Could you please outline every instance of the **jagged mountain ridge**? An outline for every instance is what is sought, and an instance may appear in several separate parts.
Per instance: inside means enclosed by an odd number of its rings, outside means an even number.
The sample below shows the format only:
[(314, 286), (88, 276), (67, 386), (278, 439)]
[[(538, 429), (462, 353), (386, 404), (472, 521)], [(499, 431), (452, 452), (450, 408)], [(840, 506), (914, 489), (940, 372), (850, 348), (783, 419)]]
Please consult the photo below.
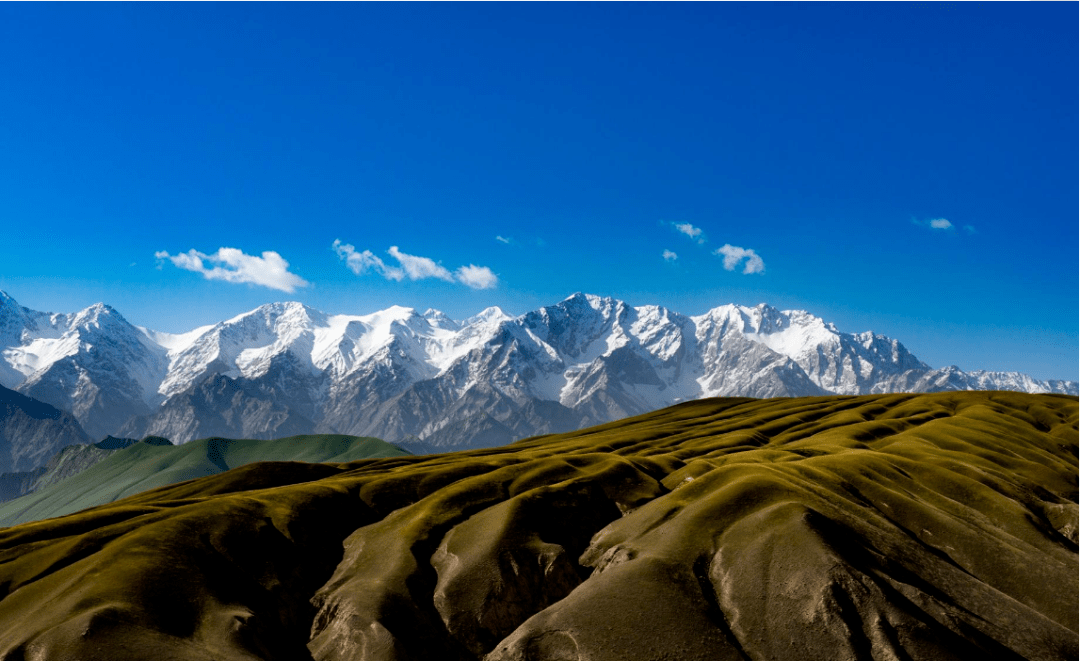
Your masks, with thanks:
[(156, 434), (181, 442), (210, 435), (268, 438), (311, 432), (375, 436), (421, 448), (492, 446), (539, 433), (567, 431), (653, 410), (678, 402), (710, 396), (797, 396), (979, 389), (999, 389), (1077, 394), (1076, 382), (1039, 381), (1018, 373), (964, 372), (953, 366), (935, 370), (909, 353), (899, 341), (874, 333), (845, 333), (809, 312), (726, 305), (692, 317), (658, 306), (634, 307), (616, 299), (576, 294), (558, 303), (513, 318), (495, 307), (458, 322), (433, 309), (423, 313), (397, 306), (367, 315), (328, 315), (296, 302), (268, 304), (224, 322), (176, 335), (134, 327), (113, 309), (100, 304), (73, 315), (49, 315), (22, 308), (4, 294), (0, 299), (0, 337), (4, 342), (0, 383), (72, 411), (88, 430), (134, 437)]
[(65, 314), (42, 313), (22, 307), (4, 293), (0, 291), (0, 384), (33, 398), (72, 413), (91, 437), (103, 437), (115, 431), (133, 415), (152, 412), (164, 398), (157, 393), (158, 386), (169, 370), (167, 349), (127, 321), (111, 307), (98, 303), (77, 313)]

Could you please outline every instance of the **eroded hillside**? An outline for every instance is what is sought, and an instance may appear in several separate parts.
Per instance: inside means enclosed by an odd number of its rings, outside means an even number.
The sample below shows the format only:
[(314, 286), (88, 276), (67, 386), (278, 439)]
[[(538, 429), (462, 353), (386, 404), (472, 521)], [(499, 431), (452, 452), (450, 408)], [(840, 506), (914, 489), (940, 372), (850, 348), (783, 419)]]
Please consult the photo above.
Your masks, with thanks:
[(491, 450), (335, 464), (261, 463), (158, 489), (76, 514), (0, 530), (0, 659), (320, 659), (652, 660), (657, 659), (1074, 659), (1077, 655), (1077, 398), (1006, 393), (942, 393), (929, 395), (703, 400), (575, 433), (538, 438)]

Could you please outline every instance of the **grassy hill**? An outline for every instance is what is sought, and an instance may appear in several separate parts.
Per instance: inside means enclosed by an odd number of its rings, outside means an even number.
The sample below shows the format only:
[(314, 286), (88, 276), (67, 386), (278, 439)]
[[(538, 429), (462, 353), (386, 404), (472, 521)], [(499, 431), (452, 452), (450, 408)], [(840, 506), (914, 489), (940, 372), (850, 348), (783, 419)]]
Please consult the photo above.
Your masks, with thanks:
[(805, 660), (1075, 659), (1078, 652), (1077, 480), (1078, 406), (1076, 397), (956, 392), (921, 395), (696, 401), (583, 431), (529, 439), (506, 447), (443, 455), (373, 459), (341, 464), (259, 463), (145, 492), (68, 516), (0, 530), (0, 658), (292, 660), (432, 659), (504, 661)]
[[(136, 439), (130, 439), (108, 436), (100, 442), (86, 444), (77, 443), (63, 447), (44, 464), (30, 471), (0, 474), (0, 502), (13, 500), (73, 476), (109, 457), (116, 451), (140, 442)], [(147, 443), (171, 445), (170, 440), (159, 437), (152, 436), (142, 440)]]
[(274, 440), (207, 438), (180, 445), (140, 442), (112, 452), (110, 456), (73, 476), (41, 488), (33, 493), (0, 505), (0, 525), (10, 525), (68, 514), (89, 507), (105, 504), (150, 489), (210, 475), (259, 461), (345, 462), (375, 457), (401, 456), (409, 453), (378, 439), (343, 435), (324, 434), (295, 436)]

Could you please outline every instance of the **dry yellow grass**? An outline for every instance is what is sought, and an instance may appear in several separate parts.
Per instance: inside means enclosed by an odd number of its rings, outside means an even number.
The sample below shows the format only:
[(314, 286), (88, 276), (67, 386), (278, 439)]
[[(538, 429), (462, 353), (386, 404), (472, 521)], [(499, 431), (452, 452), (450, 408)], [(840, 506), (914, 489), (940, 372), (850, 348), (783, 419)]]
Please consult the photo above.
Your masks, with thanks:
[(992, 392), (930, 395), (702, 400), (578, 432), (537, 438), (490, 450), (334, 464), (262, 463), (154, 490), (72, 515), (0, 530), (0, 658), (10, 661), (35, 659), (349, 659), (627, 660), (686, 659), (1074, 659), (1077, 655), (1077, 399)]

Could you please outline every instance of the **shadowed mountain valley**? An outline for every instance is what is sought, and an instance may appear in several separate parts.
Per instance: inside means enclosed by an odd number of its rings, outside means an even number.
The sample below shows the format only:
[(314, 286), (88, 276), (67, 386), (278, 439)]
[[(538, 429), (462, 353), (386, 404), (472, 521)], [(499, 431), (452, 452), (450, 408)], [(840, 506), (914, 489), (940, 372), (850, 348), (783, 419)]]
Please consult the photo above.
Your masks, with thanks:
[(406, 456), (328, 464), (262, 462), (144, 492), (66, 516), (0, 529), (0, 659), (168, 660), (476, 660), (498, 661), (803, 660), (1075, 659), (1078, 652), (1077, 478), (1078, 404), (1073, 396), (953, 392), (929, 394), (699, 400), (572, 433), (539, 437), (498, 448), (420, 457)]

